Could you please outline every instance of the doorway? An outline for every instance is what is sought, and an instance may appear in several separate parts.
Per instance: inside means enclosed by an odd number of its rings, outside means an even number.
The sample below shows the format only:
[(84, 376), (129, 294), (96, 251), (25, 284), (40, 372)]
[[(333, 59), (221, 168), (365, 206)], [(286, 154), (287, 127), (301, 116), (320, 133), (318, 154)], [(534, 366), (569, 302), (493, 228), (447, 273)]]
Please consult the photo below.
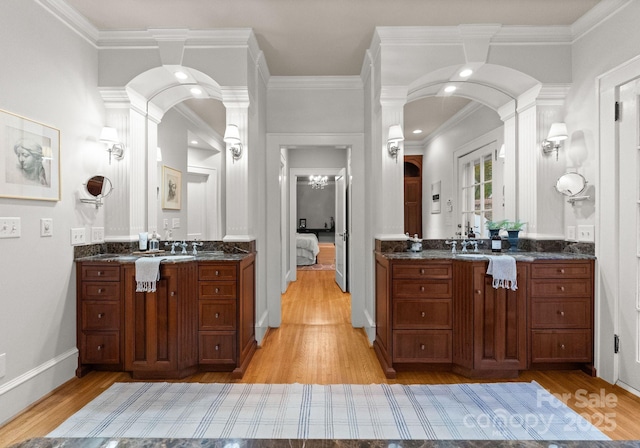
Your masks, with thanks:
[(408, 155), (404, 157), (404, 218), (405, 232), (412, 236), (417, 235), (421, 239), (423, 234), (422, 229), (422, 155)]

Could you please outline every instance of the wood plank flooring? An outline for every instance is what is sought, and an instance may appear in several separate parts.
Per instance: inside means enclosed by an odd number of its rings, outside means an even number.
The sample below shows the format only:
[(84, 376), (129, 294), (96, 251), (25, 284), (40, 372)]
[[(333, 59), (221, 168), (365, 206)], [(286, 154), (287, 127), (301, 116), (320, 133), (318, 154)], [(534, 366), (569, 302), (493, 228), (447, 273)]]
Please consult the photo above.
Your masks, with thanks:
[[(481, 382), (446, 372), (400, 372), (396, 380), (386, 380), (363, 330), (352, 328), (350, 322), (350, 295), (341, 292), (335, 284), (333, 271), (298, 271), (298, 281), (291, 284), (282, 301), (282, 326), (268, 332), (241, 382), (256, 383), (304, 383), (327, 384), (343, 383), (364, 384), (374, 383), (435, 384), (470, 382)], [(592, 378), (579, 371), (532, 371), (522, 373), (516, 381), (535, 381), (554, 393), (567, 398), (567, 404), (613, 439), (640, 440), (640, 398), (597, 378)], [(0, 429), (0, 448), (29, 438), (45, 436), (73, 414), (115, 382), (133, 381), (127, 373), (92, 372), (81, 379), (75, 378), (53, 392)], [(198, 373), (184, 380), (190, 382), (234, 382), (227, 373)], [(599, 397), (613, 396), (617, 405), (605, 405)]]

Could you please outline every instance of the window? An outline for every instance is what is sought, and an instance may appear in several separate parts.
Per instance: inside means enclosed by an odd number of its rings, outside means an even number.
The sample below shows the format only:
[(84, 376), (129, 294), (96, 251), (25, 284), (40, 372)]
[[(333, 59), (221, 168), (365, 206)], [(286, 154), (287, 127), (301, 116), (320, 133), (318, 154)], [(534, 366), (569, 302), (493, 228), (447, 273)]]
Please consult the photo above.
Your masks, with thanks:
[(461, 217), (460, 227), (463, 235), (467, 234), (472, 230), (477, 237), (487, 237), (488, 233), (485, 224), (487, 220), (493, 220), (493, 170), (494, 166), (493, 159), (496, 145), (493, 143), (482, 147), (464, 156), (459, 159), (459, 166)]

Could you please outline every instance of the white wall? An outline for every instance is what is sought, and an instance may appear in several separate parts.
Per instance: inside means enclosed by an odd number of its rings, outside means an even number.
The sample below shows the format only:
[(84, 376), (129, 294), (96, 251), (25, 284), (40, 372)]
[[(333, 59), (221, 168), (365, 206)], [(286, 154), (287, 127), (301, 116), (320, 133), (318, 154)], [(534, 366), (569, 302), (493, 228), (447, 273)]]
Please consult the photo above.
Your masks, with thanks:
[[(104, 122), (103, 104), (96, 88), (98, 64), (97, 51), (35, 2), (20, 0), (6, 0), (0, 4), (0, 52), (4, 61), (0, 76), (0, 108), (59, 129), (61, 138), (61, 202), (51, 202), (0, 198), (0, 216), (21, 217), (22, 238), (0, 240), (0, 334), (0, 354), (6, 354), (6, 375), (0, 379), (0, 424), (72, 377), (77, 366), (76, 333), (76, 294), (73, 249), (70, 245), (70, 228), (86, 228), (89, 238), (91, 226), (104, 226), (103, 212), (110, 205), (108, 197), (100, 210), (78, 202), (83, 182), (92, 175), (107, 170), (107, 156), (104, 145), (96, 142)], [(53, 237), (40, 238), (40, 218), (53, 218)]]
[(297, 184), (297, 210), (296, 223), (299, 223), (301, 218), (306, 219), (306, 227), (314, 229), (331, 228), (330, 219), (332, 216), (335, 220), (335, 181), (328, 182), (324, 189), (313, 189), (308, 183), (308, 179), (299, 177)]

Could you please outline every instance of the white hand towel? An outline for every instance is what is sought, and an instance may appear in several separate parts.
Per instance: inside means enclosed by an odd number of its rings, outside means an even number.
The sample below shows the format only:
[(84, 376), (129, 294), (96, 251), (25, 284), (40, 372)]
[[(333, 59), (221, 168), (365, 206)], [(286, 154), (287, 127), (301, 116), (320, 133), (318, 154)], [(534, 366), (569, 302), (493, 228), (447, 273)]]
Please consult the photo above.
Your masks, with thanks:
[(136, 288), (136, 292), (156, 292), (156, 283), (160, 277), (160, 263), (163, 259), (163, 257), (139, 257), (135, 263), (135, 273), (137, 286)]
[(504, 255), (499, 256), (486, 256), (489, 258), (489, 262), (487, 270), (487, 274), (493, 276), (493, 282), (492, 286), (497, 289), (501, 287), (506, 289), (517, 290), (517, 279), (516, 260), (512, 256)]

